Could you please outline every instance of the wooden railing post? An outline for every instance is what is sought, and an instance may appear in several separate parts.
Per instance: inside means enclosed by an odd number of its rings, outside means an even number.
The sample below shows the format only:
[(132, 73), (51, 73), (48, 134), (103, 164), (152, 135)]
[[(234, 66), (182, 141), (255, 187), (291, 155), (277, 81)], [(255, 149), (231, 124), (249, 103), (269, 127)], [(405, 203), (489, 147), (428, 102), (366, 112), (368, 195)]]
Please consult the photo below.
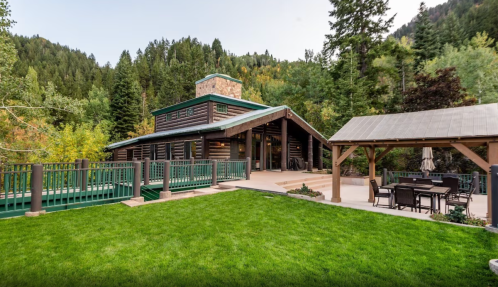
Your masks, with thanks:
[(75, 172), (76, 176), (75, 181), (75, 185), (76, 187), (80, 186), (80, 177), (81, 177), (79, 169), (81, 168), (81, 164), (82, 160), (80, 159), (76, 159), (75, 162), (75, 168), (73, 169), (78, 170)]
[(250, 180), (251, 172), (251, 158), (249, 157), (247, 157), (246, 166), (246, 180)]
[(212, 186), (216, 186), (217, 184), (217, 160), (212, 160)]
[[(472, 178), (476, 177), (476, 188), (474, 193), (476, 194), (480, 194), (481, 193), (480, 188), (480, 177), (479, 172), (475, 171), (472, 174)], [(472, 186), (471, 186), (468, 188), (472, 188)]]
[(133, 197), (132, 199), (139, 202), (143, 202), (144, 200), (140, 193), (141, 185), (141, 162), (135, 161), (133, 163), (134, 174), (133, 181)]
[(88, 171), (87, 169), (89, 168), (89, 160), (87, 159), (82, 159), (81, 168), (83, 169), (81, 173), (81, 191), (86, 191), (87, 189)]
[(30, 211), (25, 213), (26, 216), (31, 217), (37, 216), (44, 213), (42, 210), (42, 202), (43, 180), (43, 164), (33, 164), (31, 174), (32, 172), (31, 179), (32, 182), (31, 187), (31, 202)]
[(150, 181), (150, 158), (145, 158), (144, 165), (144, 185), (149, 185)]
[(190, 181), (193, 182), (194, 180), (194, 176), (195, 160), (194, 158), (190, 158)]
[(382, 182), (382, 186), (383, 184), (384, 186), (388, 184), (388, 172), (387, 168), (383, 168)]
[(163, 185), (163, 191), (160, 192), (160, 199), (169, 198), (171, 197), (171, 192), (169, 187), (170, 181), (170, 174), (171, 162), (167, 160), (164, 164), (164, 168)]

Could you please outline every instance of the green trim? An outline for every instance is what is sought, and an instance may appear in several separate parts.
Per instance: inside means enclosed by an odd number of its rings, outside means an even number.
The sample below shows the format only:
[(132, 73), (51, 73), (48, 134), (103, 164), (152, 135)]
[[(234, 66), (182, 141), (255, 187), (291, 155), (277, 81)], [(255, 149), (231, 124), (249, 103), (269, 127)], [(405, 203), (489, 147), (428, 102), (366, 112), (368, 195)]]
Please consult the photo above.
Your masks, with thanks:
[(242, 81), (231, 77), (227, 75), (215, 73), (216, 74), (213, 74), (209, 75), (202, 79), (195, 82), (196, 85), (205, 81), (213, 78), (218, 77), (235, 82), (241, 84), (242, 84)]
[(228, 104), (251, 109), (258, 110), (266, 109), (271, 107), (264, 105), (255, 103), (248, 101), (232, 98), (225, 96), (218, 95), (212, 94), (207, 95), (196, 98), (174, 105), (161, 109), (152, 112), (152, 115), (157, 116), (166, 113), (189, 107), (193, 105), (199, 104), (204, 102), (211, 101)]

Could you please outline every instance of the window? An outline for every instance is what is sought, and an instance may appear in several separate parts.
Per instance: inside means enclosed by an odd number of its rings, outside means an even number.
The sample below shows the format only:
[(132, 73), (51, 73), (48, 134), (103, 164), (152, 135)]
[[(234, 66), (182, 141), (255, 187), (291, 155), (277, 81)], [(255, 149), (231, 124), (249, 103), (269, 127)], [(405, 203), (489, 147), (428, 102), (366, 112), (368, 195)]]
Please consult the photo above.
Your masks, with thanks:
[(223, 104), (217, 104), (216, 108), (218, 113), (220, 113), (227, 114), (228, 112), (228, 110), (227, 105)]
[(186, 111), (186, 117), (188, 117), (193, 116), (194, 112), (194, 110), (191, 106), (191, 108), (187, 108)]
[(150, 160), (157, 160), (157, 153), (158, 149), (156, 148), (158, 148), (156, 144), (152, 144), (151, 146), (150, 144)]
[(165, 158), (166, 160), (170, 160), (174, 159), (172, 157), (172, 148), (171, 143), (166, 143), (165, 148)]
[(197, 157), (196, 156), (196, 142), (194, 141), (186, 141), (188, 142), (184, 142), (184, 159), (186, 160)]
[(172, 119), (172, 113), (168, 113), (166, 116), (166, 121), (171, 121)]
[(181, 115), (180, 111), (177, 111), (176, 113), (176, 117), (178, 120), (181, 116)]

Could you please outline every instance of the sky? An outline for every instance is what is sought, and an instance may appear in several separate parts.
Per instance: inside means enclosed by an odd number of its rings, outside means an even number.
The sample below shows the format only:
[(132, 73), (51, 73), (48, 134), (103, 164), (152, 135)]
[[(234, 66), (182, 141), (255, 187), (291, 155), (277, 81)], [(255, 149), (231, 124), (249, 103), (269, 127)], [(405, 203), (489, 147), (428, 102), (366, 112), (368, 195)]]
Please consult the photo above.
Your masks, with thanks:
[[(151, 40), (164, 38), (171, 40), (190, 36), (210, 45), (215, 38), (220, 39), (223, 48), (237, 55), (256, 52), (264, 53), (266, 49), (277, 59), (293, 61), (304, 57), (305, 49), (311, 49), (317, 52), (321, 51), (326, 34), (330, 33), (329, 23), (329, 11), (333, 8), (328, 0), (218, 0), (214, 1), (198, 0), (143, 0), (139, 1), (125, 0), (10, 0), (12, 17), (17, 23), (11, 31), (16, 34), (27, 36), (38, 35), (55, 43), (59, 43), (95, 56), (100, 65), (110, 62), (114, 67), (122, 51), (128, 49), (133, 56), (139, 48), (144, 49)], [(392, 32), (416, 16), (420, 1), (409, 0), (390, 0), (390, 15), (397, 14)], [(432, 7), (447, 1), (445, 0), (426, 0), (427, 7)]]

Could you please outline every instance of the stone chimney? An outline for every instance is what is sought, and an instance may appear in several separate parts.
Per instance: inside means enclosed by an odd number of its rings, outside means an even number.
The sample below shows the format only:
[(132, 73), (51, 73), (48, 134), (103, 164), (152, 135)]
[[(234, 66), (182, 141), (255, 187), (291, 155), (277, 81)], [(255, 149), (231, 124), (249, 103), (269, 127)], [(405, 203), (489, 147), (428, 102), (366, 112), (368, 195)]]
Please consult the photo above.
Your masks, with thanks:
[(227, 75), (221, 74), (211, 74), (200, 80), (196, 82), (196, 97), (200, 97), (209, 94), (219, 94), (239, 99), (241, 99), (242, 87), (242, 81), (233, 78)]

